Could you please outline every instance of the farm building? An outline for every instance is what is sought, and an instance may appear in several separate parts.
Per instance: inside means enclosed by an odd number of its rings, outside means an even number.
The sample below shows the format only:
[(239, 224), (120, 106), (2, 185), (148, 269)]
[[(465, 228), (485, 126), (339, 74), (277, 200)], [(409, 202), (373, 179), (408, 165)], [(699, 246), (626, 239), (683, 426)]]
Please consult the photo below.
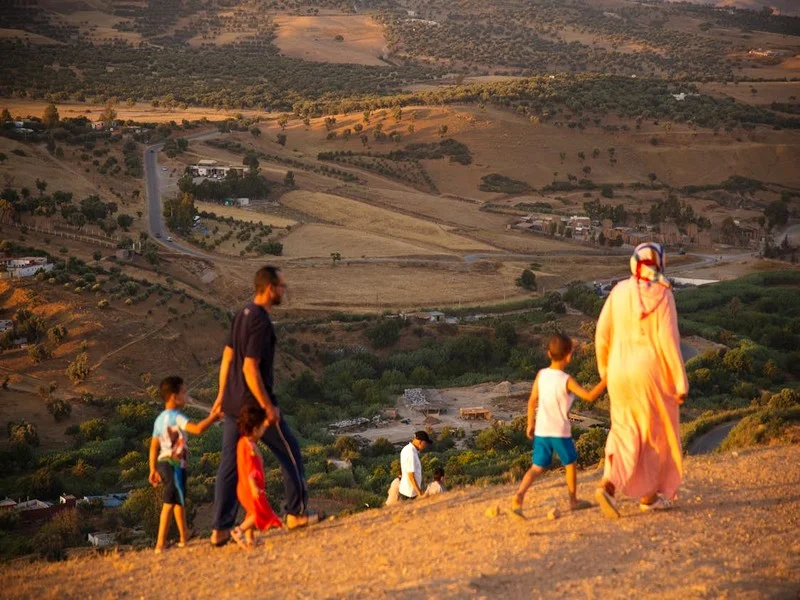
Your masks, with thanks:
[(221, 165), (215, 160), (204, 159), (195, 164), (189, 166), (190, 174), (194, 177), (205, 177), (218, 178), (225, 177), (230, 171), (234, 171), (240, 176), (244, 176), (246, 168), (238, 166)]
[(460, 418), (467, 420), (485, 420), (490, 421), (492, 418), (492, 414), (490, 410), (484, 407), (473, 407), (469, 408), (460, 408)]
[(47, 262), (47, 258), (43, 257), (24, 257), (22, 258), (6, 258), (0, 259), (0, 278), (21, 278), (33, 276), (40, 271), (48, 272), (55, 267), (52, 263)]

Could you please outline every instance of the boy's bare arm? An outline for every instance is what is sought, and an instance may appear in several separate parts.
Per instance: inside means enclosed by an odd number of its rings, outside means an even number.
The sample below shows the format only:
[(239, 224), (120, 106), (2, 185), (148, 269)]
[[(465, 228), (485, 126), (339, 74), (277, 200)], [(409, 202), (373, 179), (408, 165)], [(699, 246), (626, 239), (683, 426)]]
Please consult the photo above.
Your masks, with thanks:
[(536, 409), (538, 402), (538, 372), (537, 375), (532, 386), (531, 394), (530, 394), (528, 402), (526, 435), (529, 439), (533, 439), (535, 420)]
[(593, 402), (602, 395), (606, 387), (606, 383), (605, 380), (601, 380), (597, 385), (593, 387), (591, 391), (588, 391), (581, 386), (574, 378), (569, 377), (566, 389), (580, 398), (588, 402)]
[(188, 422), (186, 425), (186, 431), (191, 434), (196, 435), (202, 434), (212, 424), (219, 418), (220, 413), (215, 404), (210, 413), (206, 418), (199, 422)]
[(148, 478), (151, 485), (156, 486), (161, 480), (160, 476), (156, 470), (156, 461), (160, 446), (158, 438), (152, 436), (151, 441), (149, 455), (149, 476)]

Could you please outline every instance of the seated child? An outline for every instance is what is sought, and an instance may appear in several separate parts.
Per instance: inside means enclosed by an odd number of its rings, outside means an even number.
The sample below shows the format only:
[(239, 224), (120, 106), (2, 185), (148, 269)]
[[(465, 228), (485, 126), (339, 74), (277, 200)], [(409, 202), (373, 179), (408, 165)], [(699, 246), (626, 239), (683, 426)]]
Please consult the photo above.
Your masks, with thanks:
[(434, 481), (430, 483), (426, 489), (425, 494), (426, 498), (428, 496), (439, 494), (446, 492), (446, 490), (443, 484), (444, 476), (444, 471), (442, 467), (435, 467), (433, 475)]

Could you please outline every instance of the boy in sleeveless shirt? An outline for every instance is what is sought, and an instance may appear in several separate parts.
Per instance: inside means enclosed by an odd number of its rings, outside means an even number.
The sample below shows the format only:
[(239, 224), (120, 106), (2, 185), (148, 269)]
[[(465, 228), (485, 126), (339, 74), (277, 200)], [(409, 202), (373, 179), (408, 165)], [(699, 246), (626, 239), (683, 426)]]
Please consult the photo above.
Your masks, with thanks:
[(563, 371), (572, 359), (573, 342), (568, 336), (558, 333), (551, 337), (548, 344), (548, 356), (552, 364), (537, 373), (528, 402), (527, 425), (527, 437), (533, 440), (532, 466), (525, 474), (512, 502), (512, 510), (521, 516), (524, 497), (531, 484), (551, 465), (553, 453), (557, 453), (566, 470), (566, 477), (569, 493), (570, 509), (586, 508), (588, 503), (578, 501), (576, 491), (576, 470), (577, 452), (571, 434), (571, 427), (568, 415), (575, 395), (588, 402), (593, 402), (602, 394), (606, 386), (605, 381), (601, 381), (589, 392)]

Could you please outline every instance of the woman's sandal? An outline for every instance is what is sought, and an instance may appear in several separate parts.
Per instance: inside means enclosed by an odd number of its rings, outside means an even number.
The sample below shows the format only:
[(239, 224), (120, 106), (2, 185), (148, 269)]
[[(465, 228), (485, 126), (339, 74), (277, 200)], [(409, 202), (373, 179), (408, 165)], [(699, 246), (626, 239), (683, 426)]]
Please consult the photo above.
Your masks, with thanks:
[(605, 517), (609, 519), (618, 519), (620, 516), (619, 510), (613, 497), (603, 488), (596, 488), (595, 497)]

